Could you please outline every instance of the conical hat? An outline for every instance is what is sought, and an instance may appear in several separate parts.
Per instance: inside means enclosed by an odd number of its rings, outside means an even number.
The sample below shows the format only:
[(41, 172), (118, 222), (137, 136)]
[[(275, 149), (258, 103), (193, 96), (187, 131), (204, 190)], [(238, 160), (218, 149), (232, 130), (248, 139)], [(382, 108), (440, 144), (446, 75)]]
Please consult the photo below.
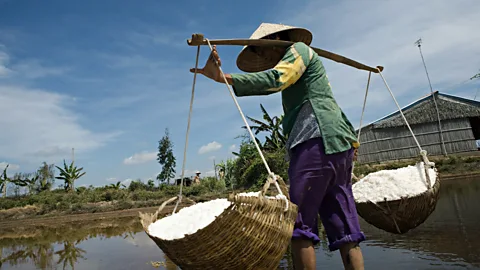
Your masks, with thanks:
[[(272, 68), (282, 59), (271, 56), (274, 55), (267, 52), (273, 48), (269, 47), (257, 47), (254, 49), (263, 51), (263, 55), (260, 56), (252, 50), (252, 46), (245, 46), (242, 50), (237, 58), (237, 67), (244, 72), (254, 72), (263, 71)], [(307, 46), (311, 44), (313, 37), (312, 33), (307, 29), (280, 24), (262, 23), (251, 36), (250, 39), (261, 39), (275, 33), (287, 31), (291, 42), (304, 42)]]

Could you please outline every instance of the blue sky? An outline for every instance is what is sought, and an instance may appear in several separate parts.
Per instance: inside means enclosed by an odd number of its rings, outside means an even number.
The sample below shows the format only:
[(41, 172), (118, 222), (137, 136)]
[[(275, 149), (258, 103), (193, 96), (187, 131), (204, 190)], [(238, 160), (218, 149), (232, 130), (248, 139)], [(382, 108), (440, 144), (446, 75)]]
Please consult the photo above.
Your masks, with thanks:
[[(480, 2), (473, 0), (446, 1), (442, 0), (422, 1), (322, 1), (240, 1), (236, 2), (192, 1), (54, 1), (0, 0), (0, 166), (10, 163), (11, 173), (34, 171), (43, 161), (60, 163), (71, 158), (71, 148), (75, 147), (75, 161), (88, 172), (77, 184), (101, 186), (111, 182), (154, 178), (161, 168), (155, 159), (156, 149), (166, 127), (170, 129), (179, 172), (181, 168), (190, 94), (193, 75), (187, 70), (194, 65), (196, 49), (185, 44), (192, 33), (202, 33), (209, 38), (248, 38), (261, 22), (281, 23), (309, 28), (314, 34), (313, 46), (324, 48), (368, 64), (385, 66), (384, 75), (402, 106), (430, 92), (417, 47), (413, 44), (420, 36), (424, 42), (422, 47), (434, 89), (472, 99), (480, 81), (467, 81), (480, 69)], [(199, 76), (197, 84), (186, 169), (189, 176), (195, 169), (211, 175), (214, 161), (232, 157), (231, 150), (238, 147), (242, 121), (225, 86)], [(364, 91), (368, 73), (324, 59), (335, 97), (354, 125), (358, 125)], [(394, 104), (377, 74), (373, 79), (366, 111), (366, 123), (395, 110)], [(281, 114), (280, 95), (238, 98), (246, 116), (261, 117), (259, 104), (263, 103), (271, 114)], [(240, 72), (234, 64), (241, 47), (218, 47), (225, 72)], [(204, 65), (208, 52), (208, 47), (202, 47), (200, 65)]]

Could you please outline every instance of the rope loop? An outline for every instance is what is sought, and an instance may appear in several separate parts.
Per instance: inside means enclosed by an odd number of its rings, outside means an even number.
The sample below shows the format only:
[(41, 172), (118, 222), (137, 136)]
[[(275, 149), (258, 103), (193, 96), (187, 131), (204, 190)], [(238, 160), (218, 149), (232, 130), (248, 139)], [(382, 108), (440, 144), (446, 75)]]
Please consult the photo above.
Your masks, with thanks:
[(429, 160), (427, 156), (427, 151), (425, 150), (421, 150), (420, 153), (425, 164), (425, 166), (428, 166), (432, 168), (435, 166), (435, 163), (430, 161)]
[(183, 161), (182, 166), (181, 180), (179, 193), (177, 202), (173, 210), (173, 213), (175, 213), (178, 207), (181, 202), (183, 197), (182, 194), (184, 182), (184, 177), (186, 161), (187, 152), (188, 144), (188, 137), (190, 129), (190, 125), (192, 112), (194, 97), (195, 88), (197, 71), (200, 52), (200, 46), (197, 46), (195, 69), (193, 80), (191, 95), (189, 111), (185, 142), (184, 151)]
[(399, 111), (413, 138), (420, 152), (423, 151), (423, 150), (409, 124), (403, 112), (392, 91), (386, 81), (380, 69), (377, 68), (378, 72), (380, 75), (386, 87), (395, 103)]
[[(430, 167), (434, 169), (435, 163), (429, 161), (427, 155), (427, 151), (422, 148), (408, 122), (401, 108), (381, 71), (378, 67), (377, 69), (385, 85), (396, 105), (398, 109), (416, 144), (419, 150), (422, 159), (424, 163), (425, 174), (428, 186), (428, 189), (431, 189), (431, 184), (429, 172)], [(357, 137), (360, 144), (360, 138), (362, 127), (362, 123), (364, 115), (368, 93), (370, 83), (371, 73), (370, 71), (368, 78), (365, 95), (363, 105), (360, 121), (359, 131)], [(352, 177), (355, 178), (357, 177), (353, 173), (353, 168), (352, 170)], [(353, 166), (355, 165), (354, 161)]]
[[(234, 102), (251, 137), (252, 141), (253, 141), (260, 156), (268, 173), (269, 177), (267, 180), (268, 185), (270, 185), (270, 181), (274, 181), (276, 187), (280, 195), (284, 195), (280, 188), (275, 174), (271, 171), (265, 158), (262, 152), (248, 123), (239, 104), (236, 99), (235, 95), (229, 84), (223, 71), (217, 60), (214, 58), (215, 62), (217, 65), (223, 78), (226, 85)], [(205, 38), (206, 42), (207, 42), (210, 49), (213, 53), (213, 48), (209, 40), (210, 39)]]
[[(265, 193), (268, 189), (271, 183), (274, 183), (277, 189), (280, 196), (285, 200), (286, 204), (285, 212), (288, 210), (289, 204), (288, 200), (282, 191), (279, 185), (277, 180), (277, 176), (271, 171), (261, 150), (245, 117), (240, 106), (237, 101), (234, 93), (230, 86), (222, 69), (217, 60), (214, 58), (215, 62), (218, 67), (226, 85), (235, 104), (240, 114), (262, 160), (267, 171), (269, 176), (263, 190), (258, 194), (265, 196)], [(184, 151), (184, 155), (182, 167), (181, 181), (179, 193), (176, 197), (168, 201), (168, 202), (172, 202), (175, 198), (177, 201), (172, 214), (176, 212), (177, 208), (181, 202), (183, 197), (182, 190), (183, 192), (184, 173), (185, 171), (186, 157), (188, 145), (188, 134), (189, 136), (191, 118), (193, 105), (195, 88), (197, 71), (200, 52), (200, 46), (197, 46), (197, 50), (195, 68), (194, 76), (193, 80), (190, 104), (190, 108), (189, 112)], [(205, 38), (211, 51), (213, 52), (213, 48), (209, 40)]]

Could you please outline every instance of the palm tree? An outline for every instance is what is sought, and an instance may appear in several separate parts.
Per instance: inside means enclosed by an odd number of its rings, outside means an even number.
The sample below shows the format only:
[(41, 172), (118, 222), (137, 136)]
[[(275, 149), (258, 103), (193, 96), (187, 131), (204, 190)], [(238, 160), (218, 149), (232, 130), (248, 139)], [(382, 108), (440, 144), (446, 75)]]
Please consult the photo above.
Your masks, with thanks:
[(119, 181), (115, 184), (113, 184), (113, 183), (108, 186), (108, 188), (112, 188), (116, 190), (118, 190), (122, 188), (126, 188), (126, 186)]
[(64, 159), (64, 168), (63, 168), (56, 166), (56, 167), (60, 172), (60, 176), (54, 177), (57, 179), (63, 180), (64, 181), (64, 185), (65, 191), (72, 192), (74, 191), (74, 182), (84, 175), (85, 175), (86, 172), (80, 172), (83, 170), (83, 166), (82, 168), (75, 167), (73, 160), (69, 166), (68, 166)]
[(34, 263), (38, 270), (39, 269), (52, 269), (53, 267), (53, 261), (54, 249), (52, 244), (48, 243), (41, 243), (36, 247), (35, 254)]
[[(287, 140), (287, 136), (283, 132), (282, 125), (283, 115), (271, 117), (265, 109), (263, 105), (259, 104), (263, 113), (263, 118), (265, 122), (247, 116), (247, 118), (255, 124), (255, 125), (250, 126), (255, 135), (257, 135), (261, 132), (266, 132), (270, 134), (265, 137), (265, 142), (262, 146), (263, 150), (276, 150), (281, 149), (284, 147)], [(246, 125), (242, 127), (246, 129)], [(257, 142), (260, 141), (256, 138)]]
[(59, 256), (59, 258), (57, 262), (57, 264), (63, 263), (63, 269), (67, 268), (67, 264), (68, 266), (69, 264), (71, 269), (74, 269), (75, 264), (78, 260), (79, 258), (86, 259), (83, 255), (87, 252), (86, 251), (78, 247), (76, 247), (80, 241), (75, 242), (69, 241), (68, 240), (63, 243), (64, 248), (63, 249), (56, 252), (54, 253)]

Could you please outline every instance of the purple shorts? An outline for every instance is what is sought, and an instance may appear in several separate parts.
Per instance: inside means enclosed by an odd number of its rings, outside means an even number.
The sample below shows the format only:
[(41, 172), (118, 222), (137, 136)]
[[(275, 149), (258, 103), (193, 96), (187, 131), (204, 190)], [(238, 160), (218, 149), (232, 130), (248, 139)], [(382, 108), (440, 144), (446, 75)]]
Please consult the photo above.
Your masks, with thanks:
[(291, 152), (289, 172), (290, 188), (290, 200), (298, 206), (298, 215), (294, 227), (293, 238), (302, 238), (311, 239), (315, 245), (320, 241), (318, 233), (318, 216), (319, 214), (327, 235), (330, 251), (338, 250), (343, 244), (354, 242), (358, 243), (365, 240), (365, 236), (360, 228), (353, 195), (351, 178), (353, 157), (353, 149), (343, 152), (329, 155), (325, 154), (322, 138), (313, 138), (294, 147)]

